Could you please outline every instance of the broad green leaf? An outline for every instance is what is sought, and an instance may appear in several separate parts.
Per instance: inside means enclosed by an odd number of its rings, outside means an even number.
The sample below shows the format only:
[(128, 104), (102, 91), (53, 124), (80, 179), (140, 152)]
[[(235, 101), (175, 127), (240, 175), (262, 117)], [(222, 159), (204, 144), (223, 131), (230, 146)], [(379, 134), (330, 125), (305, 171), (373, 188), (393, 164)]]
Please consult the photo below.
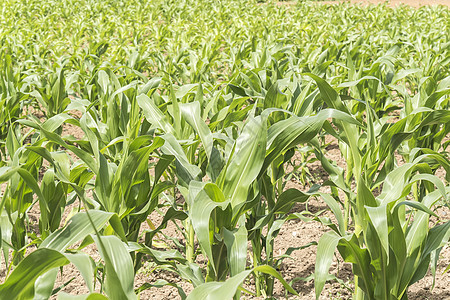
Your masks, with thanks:
[(331, 231), (326, 233), (319, 239), (317, 248), (315, 269), (314, 278), (314, 282), (316, 298), (317, 299), (319, 298), (324, 286), (328, 276), (329, 269), (331, 265), (336, 248), (341, 238), (340, 236), (335, 233)]
[[(406, 243), (408, 254), (412, 254), (417, 248), (422, 246), (423, 241), (425, 240), (429, 230), (429, 216), (435, 214), (427, 208), (432, 206), (441, 196), (440, 192), (437, 190), (424, 197), (422, 201), (423, 206), (418, 206), (417, 204), (418, 211), (414, 213), (414, 222), (410, 227), (407, 233), (406, 238)], [(398, 204), (399, 205), (406, 204), (404, 205), (413, 204), (408, 206), (410, 206), (414, 208), (415, 202), (409, 201), (405, 201)]]
[(163, 279), (159, 279), (152, 283), (149, 283), (147, 282), (141, 285), (136, 291), (138, 294), (143, 291), (152, 288), (160, 288), (166, 286), (171, 286), (176, 288), (182, 300), (183, 300), (187, 297), (186, 296), (183, 290), (180, 286), (175, 283), (172, 283), (167, 281)]
[(200, 111), (200, 102), (192, 102), (190, 103), (185, 103), (180, 105), (181, 113), (186, 120), (190, 126), (192, 126), (195, 131), (199, 136), (202, 142), (205, 149), (206, 155), (210, 161), (212, 153), (213, 145), (213, 140), (211, 132), (209, 128), (206, 124), (201, 118)]
[(140, 106), (148, 122), (161, 130), (166, 133), (174, 134), (175, 130), (174, 129), (167, 119), (167, 118), (155, 104), (153, 99), (144, 94), (141, 94), (136, 98), (139, 106)]
[(44, 300), (49, 298), (52, 294), (54, 286), (57, 276), (58, 272), (58, 268), (54, 268), (37, 278), (34, 285), (34, 300)]
[(261, 117), (248, 120), (241, 133), (236, 141), (234, 154), (230, 159), (229, 165), (224, 171), (224, 175), (219, 175), (224, 177), (223, 185), (220, 185), (226, 198), (231, 200), (231, 204), (233, 208), (242, 206), (247, 199), (248, 189), (250, 185), (256, 178), (259, 173), (264, 160), (267, 139), (266, 120)]
[(197, 180), (202, 171), (195, 165), (190, 164), (185, 153), (183, 149), (179, 143), (172, 134), (166, 134), (162, 137), (165, 141), (164, 145), (161, 148), (164, 154), (171, 155), (175, 157), (178, 163), (177, 168), (177, 172), (180, 178), (184, 180), (187, 186), (191, 180)]
[(237, 275), (239, 273), (245, 270), (247, 258), (247, 231), (245, 226), (240, 226), (237, 230), (233, 232), (228, 230), (224, 228), (224, 239), (227, 249), (227, 255), (230, 267), (231, 272), (231, 276)]
[(73, 264), (74, 264), (77, 269), (80, 273), (84, 280), (88, 288), (91, 293), (93, 292), (93, 287), (95, 272), (95, 264), (91, 257), (90, 257), (86, 254), (82, 252), (80, 252), (73, 254), (68, 254), (70, 253), (65, 254), (67, 259)]
[(221, 300), (227, 300), (232, 298), (235, 294), (238, 288), (249, 274), (253, 272), (261, 272), (273, 276), (281, 281), (284, 287), (292, 294), (297, 295), (297, 293), (292, 288), (281, 276), (276, 270), (271, 267), (266, 265), (262, 265), (257, 267), (250, 270), (243, 271), (236, 275), (231, 277), (224, 282), (208, 282), (201, 285), (197, 287), (188, 295), (187, 300), (193, 299), (204, 300), (210, 300), (214, 299)]
[(373, 279), (371, 263), (371, 258), (368, 249), (361, 247), (358, 239), (356, 235), (352, 234), (344, 237), (339, 241), (338, 248), (339, 252), (346, 262), (351, 262), (353, 266), (353, 270), (354, 274), (360, 278), (358, 282), (358, 287), (362, 289), (368, 297), (370, 299), (374, 299), (374, 285), (375, 283)]
[(130, 255), (121, 240), (114, 236), (105, 236), (101, 237), (95, 236), (94, 238), (99, 249), (100, 254), (105, 261), (106, 274), (105, 285), (105, 289), (107, 294), (110, 299), (138, 299), (134, 292), (134, 272), (133, 263)]
[(215, 184), (209, 183), (204, 186), (209, 186), (209, 190), (216, 190), (214, 193), (208, 192), (203, 188), (196, 196), (189, 211), (189, 216), (193, 227), (197, 235), (198, 240), (203, 250), (210, 261), (214, 261), (212, 249), (212, 242), (211, 240), (212, 236), (210, 232), (210, 220), (211, 212), (217, 207), (224, 209), (229, 205), (230, 201), (223, 201), (224, 197), (223, 195), (218, 197), (215, 196), (222, 194), (219, 189)]
[(79, 241), (84, 239), (88, 235), (95, 233), (96, 229), (98, 231), (112, 218), (117, 218), (119, 217), (115, 214), (102, 211), (91, 210), (88, 212), (82, 212), (78, 213), (71, 218), (68, 225), (54, 232), (43, 241), (39, 248), (48, 248), (60, 251), (65, 251), (70, 246)]
[[(366, 206), (365, 208), (370, 218), (370, 221), (378, 235), (378, 237), (385, 252), (387, 259), (389, 259), (389, 254), (390, 248), (389, 250), (388, 231), (388, 223), (386, 209), (387, 209), (386, 205), (382, 205), (378, 207), (372, 207)], [(370, 247), (369, 250), (370, 252)]]
[(63, 266), (69, 263), (69, 260), (62, 254), (56, 250), (45, 248), (39, 248), (27, 256), (25, 258), (13, 271), (10, 275), (0, 287), (0, 298), (5, 299), (16, 299), (20, 297), (33, 297), (34, 291), (33, 292), (34, 284), (38, 277), (44, 274), (51, 269)]

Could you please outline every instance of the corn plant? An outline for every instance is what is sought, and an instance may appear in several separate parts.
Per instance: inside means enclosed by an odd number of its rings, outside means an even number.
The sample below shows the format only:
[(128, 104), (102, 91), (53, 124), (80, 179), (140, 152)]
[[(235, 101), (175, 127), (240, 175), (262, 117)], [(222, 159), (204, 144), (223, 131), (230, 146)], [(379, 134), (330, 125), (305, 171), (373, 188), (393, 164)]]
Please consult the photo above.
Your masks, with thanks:
[[(393, 273), (387, 269), (371, 273), (369, 266), (364, 267), (358, 260), (365, 260), (373, 265), (375, 260), (382, 259), (388, 263), (380, 262), (384, 266), (388, 265), (391, 252), (395, 253), (396, 249), (389, 250), (385, 240), (381, 241), (385, 250), (386, 258), (371, 252), (374, 248), (372, 237), (368, 237), (370, 230), (378, 230), (378, 224), (367, 224), (367, 218), (375, 218), (371, 207), (375, 207), (379, 210), (387, 210), (388, 219), (392, 213), (394, 219), (399, 218), (403, 228), (407, 229), (404, 214), (399, 217), (398, 212), (401, 206), (407, 204), (417, 209), (416, 203), (423, 203), (431, 189), (429, 184), (421, 183), (425, 190), (417, 194), (416, 179), (407, 181), (413, 167), (417, 166), (418, 170), (425, 173), (432, 173), (431, 165), (442, 164), (448, 173), (448, 159), (432, 151), (416, 158), (408, 164), (394, 170), (395, 161), (390, 156), (404, 139), (410, 137), (410, 132), (403, 132), (402, 124), (414, 116), (402, 120), (386, 130), (378, 140), (373, 137), (376, 132), (374, 125), (369, 117), (371, 109), (367, 109), (368, 118), (367, 127), (367, 134), (363, 131), (361, 136), (354, 135), (357, 130), (351, 129), (349, 124), (338, 124), (342, 131), (339, 137), (346, 141), (343, 146), (347, 151), (348, 165), (346, 179), (342, 171), (328, 163), (318, 151), (324, 165), (334, 177), (334, 184), (344, 190), (346, 195), (344, 206), (344, 212), (352, 216), (355, 233), (347, 236), (345, 241), (340, 239), (348, 229), (348, 221), (342, 224), (344, 231), (339, 231), (335, 244), (342, 242), (338, 248), (344, 259), (354, 263), (355, 281), (356, 286), (355, 297), (373, 299), (380, 297), (385, 298), (400, 298), (404, 296), (409, 285), (424, 276), (424, 271), (416, 278), (411, 277), (403, 283), (397, 282), (398, 287), (388, 286), (387, 282), (392, 283), (392, 278), (387, 278), (387, 274)], [(340, 103), (337, 93), (323, 80), (312, 76), (317, 82), (324, 98), (328, 105), (348, 111), (344, 105)], [(382, 182), (383, 190), (394, 187), (405, 186), (404, 195), (400, 194), (389, 200), (382, 200), (376, 201), (371, 191), (378, 187)], [(416, 123), (416, 129), (435, 123), (445, 123), (446, 119), (437, 118), (437, 116), (446, 113), (437, 110), (429, 113), (423, 120)], [(318, 261), (316, 267), (316, 291), (318, 296), (323, 286), (324, 281), (323, 264)], [(445, 187), (427, 174), (421, 180), (430, 180), (440, 188), (440, 196), (446, 198)], [(444, 232), (442, 237), (424, 257), (439, 248), (446, 239), (447, 230), (444, 225)], [(399, 201), (408, 194), (412, 185), (416, 202), (411, 203)], [(435, 199), (424, 208), (419, 205), (419, 209), (428, 214), (434, 214), (429, 209), (439, 198)], [(355, 246), (362, 250), (365, 244), (369, 250), (368, 254), (353, 252)], [(365, 140), (372, 149), (360, 149), (361, 140)], [(319, 244), (321, 248), (330, 246), (330, 240), (325, 240), (331, 235), (327, 235), (322, 241), (326, 246)], [(391, 183), (392, 177), (404, 178), (405, 182)], [(356, 183), (356, 190), (353, 194), (350, 184), (353, 177)], [(422, 255), (419, 251), (418, 255), (412, 255), (410, 259), (416, 261)], [(386, 158), (387, 160), (379, 173), (375, 171)], [(402, 278), (404, 269), (400, 268), (396, 278)], [(427, 159), (427, 155), (432, 160), (427, 160), (430, 165), (422, 163), (421, 159)], [(410, 152), (418, 154), (421, 150), (417, 149)], [(426, 236), (429, 231), (427, 227), (423, 229)], [(427, 268), (428, 264), (425, 259), (423, 268)], [(389, 220), (385, 223), (390, 224), (395, 221)], [(359, 258), (349, 258), (359, 254)], [(399, 175), (400, 169), (405, 171)], [(345, 221), (349, 217), (343, 216)], [(384, 196), (384, 191), (379, 197)], [(387, 237), (386, 232), (382, 233)]]
[[(418, 157), (414, 162), (406, 164), (389, 173), (385, 180), (381, 194), (375, 197), (365, 184), (360, 183), (356, 197), (359, 219), (361, 230), (359, 234), (337, 230), (326, 233), (319, 241), (315, 278), (316, 296), (320, 296), (327, 274), (336, 247), (345, 261), (352, 263), (354, 275), (358, 277), (355, 281), (356, 289), (355, 297), (362, 299), (407, 299), (407, 293), (408, 287), (422, 278), (426, 273), (430, 265), (435, 275), (435, 267), (441, 249), (447, 242), (450, 236), (450, 227), (449, 221), (430, 227), (429, 222), (430, 215), (439, 218), (432, 210), (434, 204), (441, 199), (447, 200), (448, 190), (437, 177), (424, 173), (412, 174), (422, 169), (421, 160), (425, 157)], [(427, 181), (429, 190), (427, 194), (417, 199), (409, 200), (407, 197), (416, 181)], [(338, 224), (340, 229), (345, 224)], [(337, 219), (342, 221), (342, 216)]]

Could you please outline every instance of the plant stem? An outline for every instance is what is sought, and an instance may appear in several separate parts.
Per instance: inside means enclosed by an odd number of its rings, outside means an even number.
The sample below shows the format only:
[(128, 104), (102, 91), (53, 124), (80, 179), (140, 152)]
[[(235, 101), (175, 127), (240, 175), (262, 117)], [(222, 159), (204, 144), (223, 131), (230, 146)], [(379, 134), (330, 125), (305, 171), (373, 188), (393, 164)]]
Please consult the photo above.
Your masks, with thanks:
[[(260, 284), (260, 277), (258, 273), (259, 272), (254, 272), (255, 279), (256, 295), (258, 297), (262, 296), (261, 295)], [(258, 264), (259, 258), (258, 260), (258, 255), (254, 250), (253, 253), (253, 266), (256, 267), (258, 266)], [(255, 250), (255, 248), (254, 247), (256, 246), (255, 243), (254, 244), (252, 240), (253, 248)]]
[(364, 298), (364, 294), (362, 290), (360, 289), (358, 285), (359, 277), (355, 275), (354, 277), (355, 287), (355, 291), (353, 299), (356, 300), (363, 300)]
[[(348, 226), (350, 213), (351, 206), (350, 205), (350, 199), (348, 195), (346, 193), (344, 196), (344, 230), (346, 231), (348, 230)], [(345, 181), (346, 186), (349, 187), (351, 186), (351, 181), (353, 172), (352, 171), (351, 167), (347, 166), (346, 176)]]
[(188, 241), (186, 244), (186, 257), (188, 261), (188, 262), (192, 263), (194, 259), (194, 245), (195, 233), (192, 225), (190, 221), (191, 220), (187, 220), (188, 234)]

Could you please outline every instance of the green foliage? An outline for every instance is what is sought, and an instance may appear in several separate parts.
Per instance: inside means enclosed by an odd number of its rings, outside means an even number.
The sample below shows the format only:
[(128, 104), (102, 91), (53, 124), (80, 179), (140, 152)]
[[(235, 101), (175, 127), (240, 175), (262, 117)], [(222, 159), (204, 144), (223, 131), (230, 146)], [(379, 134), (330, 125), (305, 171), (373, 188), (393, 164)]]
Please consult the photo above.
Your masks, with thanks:
[[(449, 242), (450, 224), (435, 214), (437, 206), (448, 209), (449, 181), (448, 137), (450, 130), (450, 41), (448, 37), (450, 13), (447, 7), (393, 8), (386, 6), (319, 5), (301, 0), (296, 5), (280, 5), (272, 1), (136, 1), (70, 1), (4, 0), (0, 2), (0, 108), (0, 245), (6, 267), (6, 278), (0, 286), (0, 299), (46, 299), (56, 295), (60, 299), (136, 299), (143, 290), (169, 285), (177, 289), (181, 299), (237, 299), (244, 294), (268, 298), (274, 297), (274, 279), (279, 280), (289, 293), (296, 294), (295, 288), (284, 280), (279, 268), (294, 250), (318, 244), (314, 276), (316, 296), (321, 296), (336, 249), (343, 260), (352, 264), (355, 281), (354, 299), (407, 299), (408, 287), (424, 277), (430, 266), (434, 276), (440, 251)], [(276, 238), (285, 222), (320, 222), (331, 229), (317, 241), (308, 241), (277, 256), (274, 250)], [(194, 286), (188, 297), (179, 284), (161, 279), (135, 287), (134, 278), (146, 262), (171, 273)], [(88, 291), (86, 295), (70, 296), (55, 285), (58, 270), (70, 263), (80, 272)], [(293, 211), (296, 203), (306, 203), (313, 198), (322, 199), (335, 217), (335, 224), (320, 212)], [(329, 146), (338, 147), (345, 162), (344, 169), (326, 157)], [(328, 178), (322, 182), (309, 168), (314, 161), (320, 163)], [(98, 259), (83, 251), (88, 245), (98, 251)], [(168, 236), (165, 229), (170, 223), (178, 235)], [(292, 178), (298, 178), (304, 187), (288, 185)], [(158, 225), (152, 217), (159, 213), (162, 219)]]

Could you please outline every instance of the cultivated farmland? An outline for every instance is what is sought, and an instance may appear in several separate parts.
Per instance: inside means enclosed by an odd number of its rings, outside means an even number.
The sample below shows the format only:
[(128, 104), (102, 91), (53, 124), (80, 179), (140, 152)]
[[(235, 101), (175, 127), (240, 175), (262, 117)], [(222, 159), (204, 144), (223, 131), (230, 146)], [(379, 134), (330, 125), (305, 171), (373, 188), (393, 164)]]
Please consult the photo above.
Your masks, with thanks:
[(315, 1), (284, 2), (243, 0), (104, 0), (0, 0), (0, 244), (1, 250), (0, 299), (316, 299), (450, 299), (450, 161), (450, 11), (447, 6), (361, 5)]

